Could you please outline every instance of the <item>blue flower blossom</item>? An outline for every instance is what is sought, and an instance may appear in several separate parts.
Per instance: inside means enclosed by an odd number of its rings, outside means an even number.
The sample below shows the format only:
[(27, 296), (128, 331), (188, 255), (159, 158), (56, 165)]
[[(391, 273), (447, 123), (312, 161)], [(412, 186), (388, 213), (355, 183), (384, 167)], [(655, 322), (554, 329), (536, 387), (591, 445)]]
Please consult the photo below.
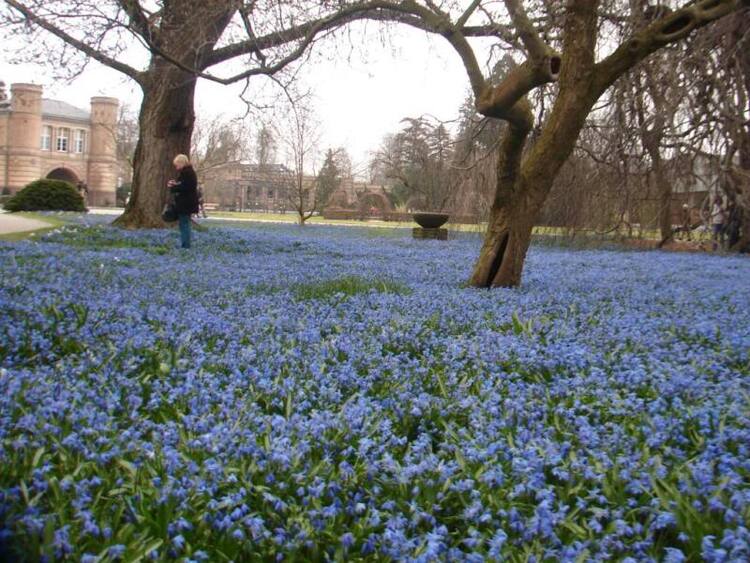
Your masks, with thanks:
[[(90, 223), (62, 229), (34, 243), (0, 243), (0, 468), (0, 540), (16, 552), (32, 540), (59, 558), (138, 556), (213, 560), (220, 557), (280, 560), (314, 552), (332, 557), (342, 547), (365, 558), (468, 561), (525, 557), (531, 560), (748, 561), (750, 425), (745, 399), (750, 391), (750, 264), (745, 258), (606, 251), (577, 251), (531, 246), (522, 288), (480, 291), (463, 284), (481, 241), (473, 235), (446, 241), (412, 241), (407, 230), (377, 237), (367, 230), (263, 225), (240, 229), (212, 227), (198, 234), (191, 257), (172, 252), (169, 232), (130, 232)], [(121, 530), (135, 530), (125, 543)]]

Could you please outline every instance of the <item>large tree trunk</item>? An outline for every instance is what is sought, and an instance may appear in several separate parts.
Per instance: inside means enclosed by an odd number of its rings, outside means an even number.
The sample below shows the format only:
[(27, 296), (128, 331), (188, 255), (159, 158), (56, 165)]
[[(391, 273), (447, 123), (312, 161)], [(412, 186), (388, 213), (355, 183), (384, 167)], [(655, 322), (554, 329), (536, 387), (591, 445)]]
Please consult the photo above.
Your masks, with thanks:
[(199, 3), (179, 0), (171, 3), (162, 10), (158, 32), (148, 27), (147, 22), (139, 21), (158, 48), (173, 58), (171, 62), (157, 54), (153, 54), (148, 70), (140, 74), (137, 79), (143, 90), (143, 99), (139, 116), (139, 139), (135, 154), (131, 198), (124, 213), (115, 223), (121, 226), (131, 228), (164, 227), (160, 215), (169, 193), (165, 182), (176, 174), (172, 162), (177, 154), (189, 155), (195, 118), (194, 107), (194, 96), (197, 78), (193, 72), (180, 69), (178, 63), (189, 69), (202, 70), (217, 41), (237, 10), (237, 2), (226, 0)]
[(172, 162), (177, 154), (189, 154), (191, 137), (195, 119), (194, 106), (195, 77), (163, 64), (154, 64), (149, 71), (149, 77), (143, 80), (143, 98), (139, 118), (139, 138), (135, 153), (131, 198), (123, 214), (114, 223), (127, 228), (158, 228), (166, 226), (161, 217), (161, 212), (169, 194), (166, 184), (168, 179), (174, 176), (175, 172)]
[[(514, 106), (516, 116), (508, 128), (499, 151), (498, 161), (497, 188), (484, 243), (469, 283), (476, 287), (515, 287), (521, 283), (523, 268), (534, 224), (560, 169), (572, 152), (579, 134), (591, 109), (601, 93), (592, 82), (592, 72), (596, 34), (596, 0), (581, 0), (570, 6), (567, 16), (560, 76), (560, 91), (548, 120), (535, 144), (524, 154), (527, 136), (533, 125), (533, 116), (525, 98)], [(528, 120), (524, 123), (524, 112)]]
[(522, 121), (512, 124), (506, 129), (498, 156), (496, 192), (490, 214), (488, 228), (481, 251), (469, 283), (476, 287), (511, 287), (520, 285), (524, 261), (531, 239), (533, 224), (542, 205), (534, 205), (534, 201), (543, 201), (547, 193), (542, 185), (527, 186), (521, 174), (520, 164), (522, 153), (531, 125), (530, 119), (525, 125)]
[(514, 287), (520, 284), (526, 255), (531, 239), (532, 231), (539, 209), (531, 205), (524, 199), (511, 205), (493, 206), (487, 231), (481, 251), (473, 272), (470, 282), (474, 287)]

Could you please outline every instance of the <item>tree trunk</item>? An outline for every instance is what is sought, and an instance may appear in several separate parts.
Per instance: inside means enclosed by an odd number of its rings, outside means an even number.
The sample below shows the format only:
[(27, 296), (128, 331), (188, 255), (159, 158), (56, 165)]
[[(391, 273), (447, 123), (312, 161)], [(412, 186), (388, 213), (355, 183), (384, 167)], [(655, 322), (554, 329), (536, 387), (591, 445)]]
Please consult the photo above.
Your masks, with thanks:
[(659, 188), (659, 222), (661, 241), (661, 245), (665, 244), (673, 239), (672, 216), (671, 210), (672, 194), (671, 184), (661, 174), (657, 175), (657, 181)]
[(664, 166), (660, 152), (660, 139), (653, 144), (646, 142), (648, 151), (652, 160), (652, 170), (658, 196), (658, 211), (657, 215), (661, 238), (660, 247), (673, 239), (671, 208), (672, 200), (672, 187), (665, 173)]
[(512, 204), (494, 205), (491, 211), (488, 228), (481, 251), (469, 283), (476, 287), (514, 287), (520, 284), (526, 255), (531, 239), (533, 226), (540, 208), (533, 205), (524, 197)]
[(167, 180), (175, 176), (172, 161), (177, 154), (189, 154), (191, 137), (195, 119), (194, 106), (195, 77), (163, 64), (154, 64), (148, 71), (149, 76), (143, 82), (143, 100), (139, 116), (139, 139), (136, 147), (131, 198), (123, 214), (114, 223), (125, 228), (160, 228), (166, 226), (161, 217), (161, 212), (168, 198)]
[[(737, 185), (739, 193), (737, 199), (742, 211), (740, 215), (740, 238), (732, 250), (743, 252), (750, 252), (750, 121), (745, 121), (740, 131), (740, 137), (738, 145), (740, 172), (737, 179)], [(734, 16), (733, 44), (741, 47), (737, 49), (737, 59), (745, 95), (746, 110), (750, 111), (750, 50), (741, 46), (747, 44), (748, 40), (746, 36), (747, 28), (743, 23), (746, 15), (741, 12)]]
[[(541, 205), (536, 208), (530, 205), (530, 196), (541, 191), (539, 185), (527, 186), (521, 173), (521, 160), (527, 137), (531, 129), (532, 119), (529, 112), (527, 122), (511, 123), (505, 131), (498, 155), (496, 189), (487, 231), (481, 251), (469, 283), (476, 287), (513, 287), (520, 284), (525, 256), (530, 242), (534, 221)], [(519, 106), (528, 108), (523, 101)]]
[(486, 101), (480, 105), (485, 116), (506, 118), (509, 124), (499, 151), (497, 171), (497, 187), (483, 246), (469, 283), (477, 287), (514, 287), (520, 284), (525, 260), (535, 221), (560, 169), (571, 153), (586, 119), (601, 91), (597, 91), (592, 81), (596, 38), (596, 0), (581, 0), (570, 4), (566, 16), (560, 77), (560, 90), (551, 113), (535, 143), (524, 153), (527, 137), (533, 125), (533, 117), (527, 99), (523, 98), (513, 106), (513, 118), (492, 114), (492, 104)]

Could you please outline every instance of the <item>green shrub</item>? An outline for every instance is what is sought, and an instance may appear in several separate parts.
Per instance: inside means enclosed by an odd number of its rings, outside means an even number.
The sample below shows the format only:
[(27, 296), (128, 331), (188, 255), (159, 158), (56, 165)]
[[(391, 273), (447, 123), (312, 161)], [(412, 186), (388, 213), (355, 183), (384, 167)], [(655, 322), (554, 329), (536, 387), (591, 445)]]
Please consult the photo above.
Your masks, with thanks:
[(64, 181), (47, 179), (40, 179), (29, 184), (4, 204), (5, 209), (12, 212), (21, 211), (56, 210), (63, 211), (86, 211), (83, 198), (72, 184)]

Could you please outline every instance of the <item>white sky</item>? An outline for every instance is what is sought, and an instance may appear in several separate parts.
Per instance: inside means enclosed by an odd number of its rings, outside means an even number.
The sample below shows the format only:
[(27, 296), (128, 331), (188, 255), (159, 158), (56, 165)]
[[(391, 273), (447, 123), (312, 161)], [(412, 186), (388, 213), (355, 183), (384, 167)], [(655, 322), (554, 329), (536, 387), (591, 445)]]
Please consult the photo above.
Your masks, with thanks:
[[(378, 147), (384, 135), (397, 131), (401, 118), (428, 114), (442, 120), (454, 120), (470, 86), (460, 60), (444, 40), (428, 36), (420, 31), (401, 29), (392, 41), (392, 46), (370, 41), (365, 54), (351, 54), (350, 61), (326, 62), (312, 62), (302, 74), (302, 83), (311, 88), (315, 95), (315, 104), (322, 127), (321, 153), (328, 147), (343, 146), (349, 151), (356, 169), (368, 160), (368, 153)], [(52, 83), (43, 68), (31, 65), (12, 65), (0, 60), (0, 79), (5, 81), (7, 86), (14, 82), (32, 82), (45, 86), (44, 96), (62, 100), (88, 110), (90, 97), (100, 95), (116, 97), (136, 110), (140, 102), (140, 92), (134, 83), (119, 73), (92, 62), (82, 76), (71, 84)], [(224, 86), (200, 80), (196, 93), (196, 111), (200, 119), (211, 119), (220, 115), (227, 119), (245, 114), (245, 106), (238, 96), (241, 86)]]

